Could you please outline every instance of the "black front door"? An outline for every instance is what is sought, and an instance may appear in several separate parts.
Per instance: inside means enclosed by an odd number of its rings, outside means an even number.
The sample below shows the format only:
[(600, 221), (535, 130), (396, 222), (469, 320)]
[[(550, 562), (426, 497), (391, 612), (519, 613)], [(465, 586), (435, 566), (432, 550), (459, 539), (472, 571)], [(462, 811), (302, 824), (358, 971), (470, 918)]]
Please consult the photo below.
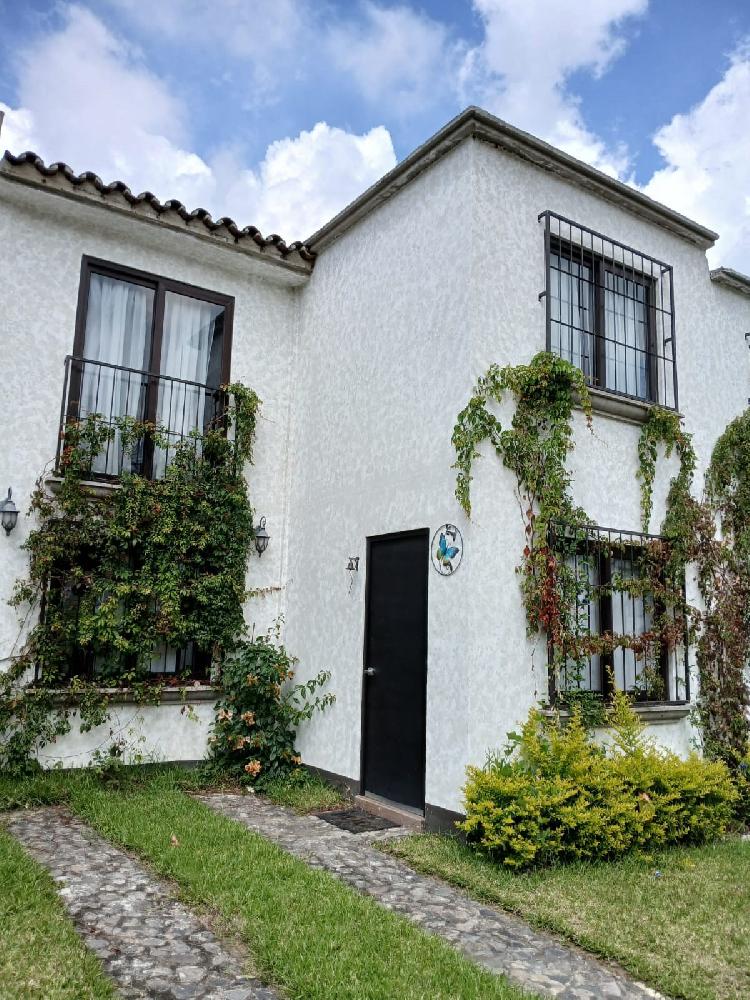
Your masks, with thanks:
[(429, 534), (426, 530), (377, 537), (368, 539), (367, 585), (367, 616), (364, 661), (364, 691), (362, 781), (364, 791), (422, 810), (424, 802), (427, 642), (427, 588)]

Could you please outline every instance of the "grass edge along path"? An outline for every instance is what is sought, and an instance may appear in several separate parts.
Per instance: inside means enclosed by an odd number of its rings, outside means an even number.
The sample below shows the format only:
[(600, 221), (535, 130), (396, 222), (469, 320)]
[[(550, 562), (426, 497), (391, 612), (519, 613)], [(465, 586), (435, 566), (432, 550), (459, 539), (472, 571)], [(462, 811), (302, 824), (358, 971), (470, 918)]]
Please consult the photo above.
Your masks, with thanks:
[(314, 869), (239, 824), (221, 816), (177, 790), (147, 790), (126, 794), (101, 789), (87, 782), (72, 786), (69, 806), (104, 837), (140, 855), (158, 873), (176, 882), (183, 903), (213, 910), (239, 930), (263, 979), (281, 988), (291, 1000), (440, 1000), (476, 1000), (529, 1000), (531, 995), (466, 959), (439, 938), (431, 936), (325, 873)]
[(116, 993), (113, 985), (104, 973), (98, 960), (79, 939), (73, 924), (65, 912), (51, 875), (28, 855), (3, 827), (0, 820), (0, 996), (5, 1000), (114, 1000)]
[(672, 848), (647, 858), (629, 857), (610, 863), (568, 865), (517, 873), (502, 868), (452, 837), (426, 834), (375, 844), (419, 872), (440, 878), (482, 902), (514, 913), (531, 924), (559, 934), (592, 953), (614, 961), (644, 983), (668, 995), (693, 1000), (736, 1000), (750, 996), (750, 843), (733, 839), (698, 848)]

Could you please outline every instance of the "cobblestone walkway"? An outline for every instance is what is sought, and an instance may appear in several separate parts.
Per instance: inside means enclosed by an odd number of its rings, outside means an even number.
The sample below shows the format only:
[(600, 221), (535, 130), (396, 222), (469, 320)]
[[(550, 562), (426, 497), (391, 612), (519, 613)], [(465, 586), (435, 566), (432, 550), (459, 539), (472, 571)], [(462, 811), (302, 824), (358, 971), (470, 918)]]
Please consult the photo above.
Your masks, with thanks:
[(8, 814), (7, 828), (24, 846), (32, 857), (50, 871), (59, 886), (60, 896), (85, 944), (99, 957), (107, 974), (113, 979), (123, 997), (176, 1000), (276, 1000), (276, 992), (242, 975), (241, 961), (229, 953), (193, 913), (173, 898), (169, 889), (133, 859), (101, 838), (81, 822), (60, 809), (46, 808)]
[(397, 831), (357, 835), (342, 831), (315, 817), (301, 817), (249, 795), (211, 794), (197, 797), (213, 809), (246, 825), (314, 867), (325, 869), (362, 892), (372, 896), (385, 907), (401, 913), (427, 931), (441, 936), (476, 962), (496, 972), (502, 972), (518, 984), (534, 992), (568, 1000), (640, 1000), (662, 996), (593, 957), (548, 935), (530, 928), (519, 919), (473, 901), (459, 891), (439, 881), (417, 873), (371, 846), (372, 841), (395, 835)]

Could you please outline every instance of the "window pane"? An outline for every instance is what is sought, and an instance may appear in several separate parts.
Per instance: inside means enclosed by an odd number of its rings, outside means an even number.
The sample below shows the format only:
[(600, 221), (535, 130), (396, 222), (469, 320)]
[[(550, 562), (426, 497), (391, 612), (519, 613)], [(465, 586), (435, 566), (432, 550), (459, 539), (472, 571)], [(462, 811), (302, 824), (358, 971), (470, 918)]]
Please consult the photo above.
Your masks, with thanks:
[(221, 376), (225, 310), (223, 306), (171, 292), (166, 291), (161, 351), (159, 396), (157, 410), (157, 424), (168, 430), (169, 446), (156, 457), (155, 471), (157, 475), (162, 473), (174, 448), (190, 432), (206, 430), (216, 416), (217, 390), (221, 381)]
[[(587, 548), (584, 552), (566, 555), (564, 562), (575, 588), (576, 600), (573, 622), (576, 638), (600, 634), (600, 612), (598, 594), (598, 588), (600, 584), (597, 552)], [(602, 691), (601, 658), (599, 654), (582, 658), (577, 661), (571, 658), (566, 661), (563, 684), (564, 690), (588, 690), (598, 692)]]
[[(146, 383), (142, 373), (149, 367), (154, 299), (154, 289), (92, 272), (90, 279), (83, 355), (87, 361), (74, 365), (73, 376), (80, 379), (80, 407), (77, 415), (84, 421), (90, 414), (99, 414), (111, 425), (118, 417), (127, 416), (144, 419)], [(100, 474), (116, 475), (123, 469), (137, 469), (141, 459), (140, 448), (133, 454), (123, 455), (119, 431), (115, 430), (114, 438), (93, 463), (92, 470)]]
[(593, 289), (591, 268), (583, 263), (551, 253), (550, 262), (551, 351), (581, 369), (590, 378), (593, 371)]
[(648, 336), (645, 288), (642, 284), (605, 269), (604, 274), (605, 372), (605, 383), (607, 388), (641, 398), (648, 398)]
[[(614, 634), (638, 637), (652, 629), (653, 603), (650, 597), (634, 596), (623, 591), (613, 588), (612, 599), (612, 626)], [(642, 686), (641, 679), (644, 668), (644, 658), (637, 659), (634, 650), (619, 648), (613, 652), (613, 667), (616, 686), (625, 691), (639, 690)], [(613, 581), (621, 580), (625, 581), (638, 579), (638, 574), (632, 558), (614, 558), (612, 562)]]

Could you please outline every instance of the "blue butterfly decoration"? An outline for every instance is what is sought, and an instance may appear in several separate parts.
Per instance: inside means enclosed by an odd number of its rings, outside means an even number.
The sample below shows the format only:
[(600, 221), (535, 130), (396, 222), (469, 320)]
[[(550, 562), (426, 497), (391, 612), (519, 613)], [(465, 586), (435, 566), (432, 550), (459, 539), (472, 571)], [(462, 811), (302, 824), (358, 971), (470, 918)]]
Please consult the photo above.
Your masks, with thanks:
[(458, 554), (459, 550), (457, 546), (448, 546), (445, 533), (441, 532), (439, 539), (439, 544), (436, 556), (440, 563), (452, 569), (451, 560)]

